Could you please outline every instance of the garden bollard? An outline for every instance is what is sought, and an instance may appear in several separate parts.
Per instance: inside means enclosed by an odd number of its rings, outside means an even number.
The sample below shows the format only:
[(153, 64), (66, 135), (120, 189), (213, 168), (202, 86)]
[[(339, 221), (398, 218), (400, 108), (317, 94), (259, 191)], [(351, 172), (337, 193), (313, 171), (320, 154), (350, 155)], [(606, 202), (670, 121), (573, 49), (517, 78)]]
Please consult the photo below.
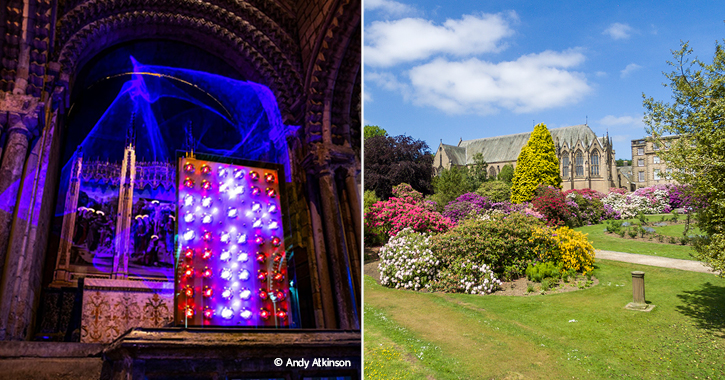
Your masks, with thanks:
[(644, 276), (645, 272), (639, 271), (631, 271), (632, 279), (633, 301), (624, 307), (631, 310), (646, 311), (651, 311), (656, 305), (647, 305), (645, 295)]
[(644, 278), (644, 272), (640, 271), (631, 272), (632, 276), (633, 298), (633, 303), (642, 305), (646, 305), (645, 297)]

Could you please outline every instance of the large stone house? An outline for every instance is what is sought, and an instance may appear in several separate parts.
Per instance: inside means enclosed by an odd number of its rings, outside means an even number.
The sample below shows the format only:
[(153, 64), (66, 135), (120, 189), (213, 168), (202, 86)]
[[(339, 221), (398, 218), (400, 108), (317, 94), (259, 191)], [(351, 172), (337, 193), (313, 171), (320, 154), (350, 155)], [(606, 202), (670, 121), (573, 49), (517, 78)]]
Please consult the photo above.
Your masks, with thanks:
[(632, 140), (631, 145), (632, 156), (631, 179), (633, 189), (647, 187), (662, 184), (667, 184), (674, 183), (669, 174), (672, 173), (673, 168), (668, 168), (664, 160), (660, 159), (660, 151), (668, 149), (670, 143), (680, 137), (678, 136), (668, 136), (662, 138), (664, 146), (654, 141), (651, 137)]
[[(550, 129), (556, 150), (561, 172), (563, 190), (590, 188), (605, 193), (612, 187), (620, 187), (611, 139), (607, 136), (598, 137), (587, 124)], [(531, 132), (469, 140), (460, 140), (457, 145), (440, 144), (436, 152), (434, 162), (434, 170), (437, 174), (443, 169), (449, 169), (454, 166), (465, 166), (474, 164), (473, 156), (480, 152), (488, 165), (488, 174), (492, 177), (497, 176), (505, 165), (510, 164), (515, 167), (520, 151), (528, 141)]]

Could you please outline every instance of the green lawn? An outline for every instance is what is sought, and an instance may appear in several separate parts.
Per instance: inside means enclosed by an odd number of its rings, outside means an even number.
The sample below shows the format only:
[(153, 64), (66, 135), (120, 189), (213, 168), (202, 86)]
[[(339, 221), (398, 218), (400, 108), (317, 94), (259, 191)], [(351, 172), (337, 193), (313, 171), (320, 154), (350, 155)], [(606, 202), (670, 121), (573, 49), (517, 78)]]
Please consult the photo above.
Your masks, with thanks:
[[(365, 275), (365, 379), (411, 378), (454, 379), (564, 379), (640, 378), (645, 379), (713, 379), (725, 377), (725, 364), (722, 359), (725, 346), (725, 280), (714, 275), (600, 260), (595, 273), (601, 283), (589, 289), (568, 293), (522, 297), (484, 296), (421, 293), (384, 288)], [(632, 270), (645, 270), (647, 298), (657, 308), (648, 313), (625, 310), (624, 306), (632, 300), (631, 275)]]
[[(599, 224), (597, 225), (587, 226), (576, 228), (575, 230), (588, 234), (588, 239), (596, 249), (657, 256), (689, 260), (693, 259), (690, 254), (693, 250), (691, 246), (687, 246), (648, 242), (638, 241), (627, 238), (621, 238), (616, 235), (606, 234), (604, 231), (605, 224)], [(674, 228), (679, 226), (666, 226)]]

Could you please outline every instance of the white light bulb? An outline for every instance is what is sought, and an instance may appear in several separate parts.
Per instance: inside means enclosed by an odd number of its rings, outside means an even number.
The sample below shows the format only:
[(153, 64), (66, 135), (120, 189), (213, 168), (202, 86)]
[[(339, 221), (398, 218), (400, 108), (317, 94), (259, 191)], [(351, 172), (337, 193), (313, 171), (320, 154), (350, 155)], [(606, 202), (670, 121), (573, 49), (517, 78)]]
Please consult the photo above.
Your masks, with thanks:
[(252, 211), (257, 212), (261, 211), (261, 204), (257, 202), (253, 202), (252, 205)]
[(232, 208), (229, 208), (227, 213), (228, 217), (232, 218), (236, 218), (238, 214), (238, 212), (237, 208), (236, 208), (230, 207)]
[(225, 319), (231, 319), (233, 316), (233, 311), (231, 308), (225, 307), (224, 307), (221, 313), (221, 316)]
[(277, 221), (271, 221), (269, 224), (269, 228), (275, 230), (278, 228), (278, 224)]
[(269, 207), (268, 211), (271, 213), (275, 213), (277, 210), (277, 206), (274, 204), (270, 204)]
[(222, 293), (222, 298), (226, 299), (230, 299), (232, 296), (232, 290), (226, 287)]
[(243, 309), (241, 313), (240, 314), (241, 317), (245, 319), (249, 319), (252, 317), (252, 313), (251, 311), (247, 309)]
[[(220, 260), (225, 261), (225, 262), (230, 260), (231, 258), (231, 252), (227, 250), (222, 250), (221, 254), (220, 255)], [(223, 234), (222, 237), (224, 236)]]
[(221, 234), (221, 236), (220, 241), (223, 243), (229, 243), (230, 239), (230, 234), (226, 231)]
[(219, 167), (218, 172), (218, 176), (222, 178), (226, 176), (228, 173), (227, 169), (222, 167)]
[(232, 270), (229, 268), (224, 268), (221, 273), (221, 277), (226, 280), (230, 280), (232, 277)]
[(247, 239), (247, 238), (246, 234), (239, 234), (237, 238), (237, 242), (238, 244), (242, 244), (246, 243)]
[(260, 219), (255, 219), (254, 223), (253, 224), (253, 228), (260, 228), (262, 225), (262, 220)]
[(212, 216), (208, 214), (205, 214), (202, 219), (202, 223), (207, 224), (211, 224), (212, 222)]
[(240, 297), (245, 300), (248, 300), (251, 296), (252, 292), (248, 289), (244, 288), (240, 293)]
[(212, 202), (212, 198), (207, 196), (202, 198), (202, 206), (207, 207), (207, 208), (211, 206)]
[(184, 237), (186, 241), (190, 241), (194, 239), (195, 237), (195, 232), (192, 230), (188, 230), (184, 233)]
[(185, 222), (190, 223), (194, 221), (195, 219), (194, 214), (190, 212), (187, 212), (184, 217)]
[(248, 261), (249, 257), (248, 253), (247, 252), (243, 252), (239, 254), (237, 261), (241, 262), (245, 262)]
[(244, 269), (245, 270), (240, 271), (239, 275), (239, 279), (242, 280), (248, 280), (250, 276), (250, 274), (248, 270)]
[(188, 194), (185, 196), (184, 197), (184, 206), (191, 206), (193, 203), (194, 199), (192, 195)]

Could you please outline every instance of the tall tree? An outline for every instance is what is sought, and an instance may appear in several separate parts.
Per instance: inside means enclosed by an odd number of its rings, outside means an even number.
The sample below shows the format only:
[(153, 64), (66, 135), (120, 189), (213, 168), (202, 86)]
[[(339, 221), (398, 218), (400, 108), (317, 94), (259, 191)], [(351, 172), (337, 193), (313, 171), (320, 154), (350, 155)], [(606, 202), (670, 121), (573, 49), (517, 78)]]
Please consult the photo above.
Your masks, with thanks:
[(388, 135), (386, 130), (378, 126), (374, 125), (365, 125), (364, 128), (364, 139), (366, 140), (371, 137), (382, 136), (386, 136)]
[(428, 146), (425, 142), (403, 135), (392, 137), (386, 135), (367, 138), (364, 143), (364, 176), (365, 190), (373, 190), (379, 198), (386, 200), (391, 196), (393, 186), (403, 183), (408, 183), (417, 191), (426, 194), (432, 194), (433, 157)]
[(510, 185), (512, 182), (514, 171), (513, 165), (509, 164), (506, 164), (501, 170), (499, 174), (498, 175), (498, 180), (501, 181), (508, 183)]
[[(647, 131), (659, 146), (666, 147), (658, 153), (673, 170), (672, 177), (679, 183), (690, 184), (700, 204), (696, 206), (698, 227), (706, 234), (705, 238), (696, 241), (694, 257), (707, 263), (722, 276), (725, 275), (725, 90), (725, 52), (722, 44), (717, 42), (712, 65), (692, 57), (692, 50), (687, 43), (682, 43), (680, 49), (673, 52), (674, 61), (668, 62), (675, 70), (665, 75), (670, 82), (664, 85), (672, 89), (673, 104), (648, 98), (643, 93)], [(679, 135), (676, 139), (666, 137), (669, 135)]]
[(518, 158), (512, 181), (511, 198), (511, 202), (518, 203), (526, 202), (531, 200), (538, 185), (550, 185), (556, 187), (561, 187), (561, 178), (559, 168), (559, 162), (557, 158), (553, 141), (550, 133), (545, 125), (543, 123), (536, 125), (527, 143), (522, 150)]

